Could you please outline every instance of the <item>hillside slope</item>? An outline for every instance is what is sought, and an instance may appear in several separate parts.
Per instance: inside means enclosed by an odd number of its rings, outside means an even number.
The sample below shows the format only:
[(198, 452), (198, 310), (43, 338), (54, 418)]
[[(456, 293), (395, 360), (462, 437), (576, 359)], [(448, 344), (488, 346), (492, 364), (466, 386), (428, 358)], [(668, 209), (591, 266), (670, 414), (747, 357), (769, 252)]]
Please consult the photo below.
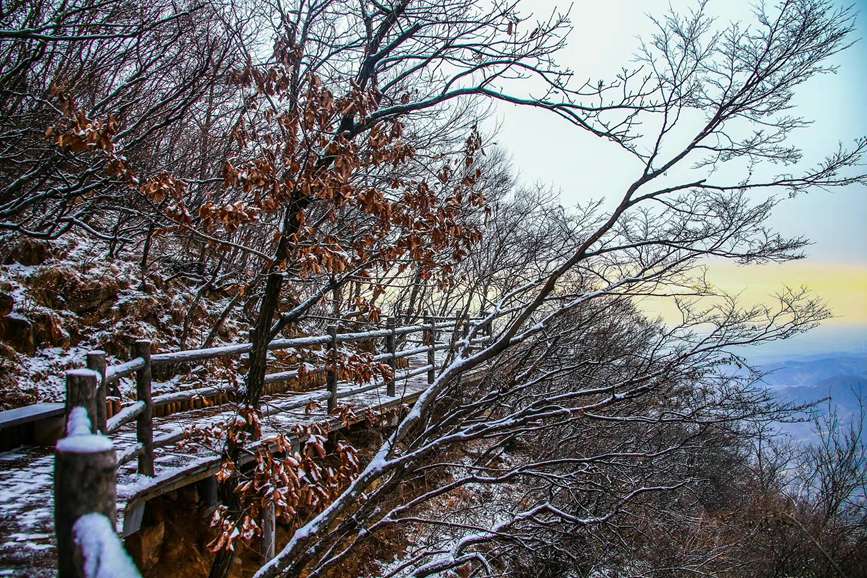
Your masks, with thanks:
[[(0, 250), (0, 402), (0, 410), (41, 401), (57, 401), (63, 399), (63, 371), (83, 364), (87, 350), (105, 349), (110, 360), (126, 359), (130, 342), (137, 338), (153, 339), (155, 349), (176, 348), (184, 342), (188, 348), (201, 345), (231, 298), (229, 291), (200, 292), (181, 276), (168, 279), (157, 273), (148, 273), (142, 281), (138, 264), (120, 259), (107, 260), (103, 246), (98, 249), (82, 239), (67, 237), (60, 241), (47, 242), (21, 239)], [(229, 317), (219, 328), (216, 341), (232, 339), (238, 332), (238, 321)]]

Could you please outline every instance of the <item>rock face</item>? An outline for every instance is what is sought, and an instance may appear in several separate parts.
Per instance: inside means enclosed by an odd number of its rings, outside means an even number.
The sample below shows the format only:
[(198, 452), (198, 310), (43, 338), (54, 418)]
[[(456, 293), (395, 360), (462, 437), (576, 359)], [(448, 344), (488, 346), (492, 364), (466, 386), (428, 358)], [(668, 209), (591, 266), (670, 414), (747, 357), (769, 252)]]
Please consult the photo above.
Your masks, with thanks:
[(61, 318), (51, 311), (38, 310), (29, 313), (27, 317), (16, 313), (9, 313), (0, 317), (0, 341), (4, 342), (20, 353), (31, 355), (41, 346), (64, 346), (69, 344), (69, 334), (64, 330)]
[[(102, 244), (72, 236), (54, 241), (7, 238), (0, 242), (0, 408), (4, 409), (38, 401), (56, 401), (64, 399), (63, 371), (84, 365), (84, 352), (90, 349), (104, 350), (114, 361), (128, 359), (130, 342), (135, 338), (151, 338), (156, 350), (200, 345), (209, 334), (216, 320), (220, 319), (220, 339), (229, 340), (247, 325), (234, 316), (220, 317), (224, 310), (231, 311), (235, 304), (226, 293), (194, 297), (197, 288), (178, 278), (171, 282), (156, 273), (149, 273), (143, 280), (138, 260), (107, 259)], [(166, 368), (160, 379), (170, 380), (177, 371), (186, 371), (188, 367)]]
[(38, 311), (31, 314), (31, 320), (33, 324), (34, 340), (38, 347), (46, 345), (55, 346), (65, 346), (69, 345), (69, 334), (65, 331), (61, 317), (55, 313), (50, 311)]
[(66, 309), (80, 315), (94, 314), (105, 315), (113, 308), (122, 287), (116, 277), (85, 278), (77, 271), (70, 267), (53, 267), (42, 270), (31, 279), (31, 292), (40, 304), (55, 309)]
[(33, 330), (33, 324), (27, 319), (19, 315), (10, 313), (0, 318), (0, 339), (19, 352), (27, 354), (33, 354), (36, 350), (36, 343)]
[(154, 524), (141, 529), (139, 532), (129, 538), (126, 542), (131, 554), (138, 563), (139, 568), (150, 568), (158, 564), (160, 560), (166, 529), (164, 520), (159, 520)]
[(31, 266), (42, 264), (52, 255), (51, 246), (48, 242), (36, 240), (24, 237), (11, 242), (2, 256), (2, 263), (9, 264), (17, 263), (22, 265)]

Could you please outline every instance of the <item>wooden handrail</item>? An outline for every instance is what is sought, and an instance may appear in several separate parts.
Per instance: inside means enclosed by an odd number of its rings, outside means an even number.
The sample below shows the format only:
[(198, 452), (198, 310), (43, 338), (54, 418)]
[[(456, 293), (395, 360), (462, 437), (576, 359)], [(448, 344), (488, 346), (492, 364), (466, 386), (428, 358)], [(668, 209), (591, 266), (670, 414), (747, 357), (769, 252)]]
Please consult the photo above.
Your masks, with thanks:
[[(160, 407), (167, 404), (215, 395), (222, 392), (235, 390), (235, 385), (228, 383), (185, 390), (153, 396), (152, 403), (154, 407)], [(124, 425), (134, 421), (144, 408), (137, 400), (126, 405), (107, 422), (107, 433), (114, 433)], [(448, 344), (435, 344), (433, 348), (427, 347), (419, 347), (397, 351), (394, 355), (394, 359), (399, 359), (425, 353), (431, 353), (448, 349)], [(265, 384), (278, 383), (298, 378), (299, 369), (293, 369), (286, 371), (268, 374), (265, 377)], [(307, 375), (323, 373), (327, 370), (324, 366), (314, 366), (308, 364), (306, 371)], [(376, 362), (387, 361), (392, 358), (392, 354), (382, 353), (374, 356), (372, 360)]]
[[(102, 367), (105, 376), (104, 383), (108, 383), (133, 374), (139, 375), (147, 365), (151, 367), (174, 363), (189, 362), (243, 354), (250, 351), (253, 347), (249, 342), (201, 349), (151, 354), (147, 362), (143, 356), (137, 356), (124, 363)], [(423, 334), (430, 329), (427, 325), (411, 325), (389, 329), (360, 332), (340, 333), (336, 334), (336, 343), (346, 343), (409, 334), (418, 332)], [(152, 400), (152, 406), (156, 407), (177, 401), (184, 401), (197, 397), (229, 390), (231, 386), (213, 386), (159, 395)], [(332, 337), (328, 335), (311, 336), (273, 340), (269, 345), (269, 350), (277, 350), (303, 346), (327, 345)], [(380, 354), (374, 357), (374, 361), (383, 361), (387, 362), (426, 351), (425, 347), (412, 349), (414, 350)], [(112, 425), (107, 431), (115, 431), (134, 417), (129, 413), (134, 411), (136, 417), (144, 410), (129, 410), (127, 405), (122, 411), (124, 417), (120, 420), (113, 418), (108, 420)], [(297, 370), (265, 375), (265, 383), (276, 383), (297, 378)], [(435, 331), (453, 328), (453, 324), (434, 324)], [(323, 373), (325, 368), (311, 367), (307, 373)]]
[(124, 425), (136, 420), (140, 414), (144, 412), (146, 408), (145, 402), (141, 400), (137, 400), (130, 405), (126, 406), (119, 412), (106, 421), (105, 433), (114, 433)]
[[(88, 365), (96, 372), (98, 386), (93, 393), (87, 393), (86, 405), (93, 408), (92, 415), (100, 430), (111, 434), (134, 420), (137, 424), (137, 439), (140, 449), (131, 454), (139, 457), (139, 472), (146, 475), (153, 475), (153, 450), (154, 446), (152, 418), (153, 408), (180, 401), (188, 401), (198, 397), (213, 396), (234, 389), (233, 385), (228, 383), (163, 394), (151, 398), (151, 368), (155, 366), (238, 355), (252, 350), (251, 343), (234, 344), (209, 348), (151, 354), (149, 340), (139, 340), (133, 343), (131, 360), (113, 365), (106, 365), (104, 352), (98, 351), (88, 352)], [(428, 353), (428, 365), (432, 365), (433, 352), (449, 348), (444, 344), (426, 345), (432, 335), (444, 330), (453, 330), (460, 325), (452, 323), (437, 323), (428, 317), (425, 324), (394, 327), (392, 317), (387, 328), (362, 331), (271, 340), (269, 351), (294, 347), (332, 345), (384, 338), (386, 351), (373, 356), (373, 361), (386, 362), (394, 368), (394, 362), (398, 359), (424, 353)], [(137, 399), (107, 420), (98, 410), (105, 396), (107, 384), (132, 375), (136, 377)], [(420, 332), (424, 346), (395, 351), (397, 336), (403, 336)], [(266, 374), (265, 383), (271, 384), (297, 379), (299, 369)], [(307, 365), (307, 374), (327, 373), (327, 367)], [(384, 384), (389, 395), (394, 395), (394, 381), (385, 380)], [(323, 398), (335, 400), (334, 395)], [(80, 392), (70, 395), (85, 395)], [(73, 382), (77, 379), (73, 373)]]
[[(151, 364), (155, 366), (174, 363), (181, 363), (239, 355), (250, 352), (252, 348), (252, 343), (243, 343), (215, 347), (211, 348), (158, 353), (151, 356)], [(327, 345), (331, 338), (328, 334), (321, 335), (276, 339), (271, 341), (268, 346), (269, 351), (298, 347)], [(355, 342), (387, 337), (389, 333), (388, 329), (361, 332), (337, 333), (337, 343)], [(141, 360), (131, 360), (124, 364), (109, 367), (109, 379), (130, 374), (141, 367)], [(424, 331), (425, 325), (412, 325), (394, 328), (394, 335), (402, 335)], [(440, 324), (439, 330), (453, 326), (449, 324)]]
[[(114, 365), (107, 365), (104, 352), (94, 351), (87, 354), (88, 369), (67, 371), (67, 400), (65, 409), (69, 425), (67, 436), (58, 442), (56, 454), (55, 520), (58, 548), (58, 575), (63, 576), (89, 576), (100, 569), (103, 553), (119, 560), (118, 568), (113, 575), (139, 577), (138, 571), (126, 554), (113, 528), (116, 505), (115, 487), (118, 466), (138, 459), (138, 474), (154, 476), (154, 449), (176, 443), (184, 439), (185, 431), (180, 427), (154, 438), (153, 409), (162, 405), (207, 396), (216, 396), (235, 387), (228, 383), (151, 396), (152, 367), (239, 355), (252, 351), (251, 342), (200, 349), (152, 354), (150, 340), (137, 340), (132, 344), (130, 360)], [(327, 402), (329, 411), (336, 409), (338, 399), (385, 387), (391, 404), (397, 402), (396, 382), (427, 373), (427, 383), (433, 383), (437, 367), (435, 353), (453, 346), (436, 341), (439, 332), (463, 330), (465, 339), (470, 327), (470, 319), (425, 317), (424, 323), (399, 327), (390, 319), (386, 328), (338, 334), (336, 326), (330, 326), (328, 334), (272, 340), (267, 347), (271, 351), (306, 346), (326, 346), (330, 351), (330, 358), (321, 366), (305, 365), (306, 373), (326, 373), (328, 377), (325, 389), (293, 399), (276, 400), (262, 408), (262, 416), (268, 416), (304, 407), (312, 401)], [(384, 349), (370, 358), (375, 362), (387, 362), (393, 370), (390, 376), (362, 386), (339, 386), (335, 358), (340, 343), (384, 339)], [(105, 399), (108, 385), (128, 376), (135, 376), (136, 400), (110, 418), (106, 418)], [(115, 452), (110, 438), (97, 432), (112, 434), (131, 422), (136, 422), (136, 442), (119, 454)], [(426, 365), (398, 373), (396, 361), (404, 357), (426, 354)], [(266, 384), (298, 378), (299, 368), (265, 375)], [(489, 319), (482, 325), (482, 336), (472, 339), (473, 345), (491, 337)], [(414, 333), (421, 334), (420, 342), (396, 338)], [(420, 347), (398, 348), (399, 344), (422, 343)], [(454, 319), (458, 323), (439, 323), (443, 319)]]
[[(151, 366), (188, 362), (240, 355), (251, 351), (252, 343), (241, 343), (205, 348), (152, 354), (150, 358)], [(268, 350), (278, 350), (296, 347), (327, 345), (331, 338), (328, 334), (277, 339), (271, 341), (268, 346)], [(137, 372), (143, 368), (145, 361), (139, 356), (122, 363), (105, 367), (105, 382), (109, 383)], [(379, 329), (370, 331), (343, 333), (337, 333), (337, 343), (343, 343), (372, 339), (385, 338), (392, 334), (390, 329)], [(398, 336), (414, 333), (422, 333), (427, 329), (427, 325), (410, 325), (393, 328), (393, 335)], [(435, 324), (434, 330), (438, 331), (455, 328), (455, 324), (449, 323)], [(468, 318), (466, 322), (481, 321), (483, 318)], [(461, 319), (452, 317), (433, 317), (437, 319)]]

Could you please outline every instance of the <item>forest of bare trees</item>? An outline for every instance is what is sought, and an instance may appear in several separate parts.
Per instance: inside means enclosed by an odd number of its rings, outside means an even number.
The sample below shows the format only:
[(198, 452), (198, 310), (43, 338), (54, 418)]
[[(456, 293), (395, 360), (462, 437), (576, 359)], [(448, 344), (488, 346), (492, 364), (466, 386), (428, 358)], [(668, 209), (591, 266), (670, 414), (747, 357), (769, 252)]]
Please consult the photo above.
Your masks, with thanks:
[[(743, 305), (705, 280), (703, 265), (711, 258), (748, 265), (796, 260), (809, 240), (777, 234), (768, 223), (783, 198), (867, 183), (862, 163), (867, 137), (806, 160), (795, 136), (810, 120), (799, 117), (793, 100), (804, 82), (833, 71), (832, 57), (853, 43), (853, 12), (826, 0), (785, 0), (756, 6), (750, 22), (729, 24), (709, 17), (707, 3), (656, 17), (654, 35), (642, 39), (634, 59), (604, 79), (584, 79), (580, 64), (560, 58), (572, 21), (567, 5), (552, 14), (533, 14), (534, 3), (520, 0), (30, 0), (4, 3), (0, 10), (0, 255), (9, 263), (26, 247), (74, 243), (99, 262), (120, 264), (137, 293), (178, 295), (187, 312), (170, 328), (156, 331), (158, 342), (182, 349), (250, 339), (255, 346), (236, 389), (239, 416), (219, 434), (227, 474), (222, 477), (211, 576), (229, 576), (240, 543), (260, 539), (251, 505), (274, 499), (282, 525), (295, 531), (255, 576), (431, 575), (488, 576), (859, 576), (867, 569), (867, 455), (859, 426), (817, 417), (818, 443), (796, 446), (775, 434), (775, 423), (808, 419), (810, 409), (777, 402), (737, 351), (810, 331), (830, 315), (821, 299), (804, 289), (784, 288), (765, 305)], [(346, 471), (315, 507), (285, 498), (295, 486), (275, 473), (298, 462), (275, 457), (264, 480), (233, 464), (255, 439), (270, 339), (324, 331), (327, 325), (362, 327), (390, 318), (413, 324), (430, 316), (482, 319), (452, 338), (458, 350), (415, 404), (375, 426), (381, 435), (356, 469)], [(538, 108), (622, 151), (637, 168), (626, 187), (591, 203), (565, 208), (552, 190), (519, 182), (507, 149), (487, 129), (495, 102)], [(361, 381), (390, 370), (361, 355), (340, 362)], [(678, 319), (657, 319), (638, 305), (643, 298), (672, 303)], [(479, 350), (469, 345), (488, 326), (493, 338)], [(461, 382), (468, 372), (485, 373), (476, 385)], [(346, 445), (327, 446), (346, 460)]]

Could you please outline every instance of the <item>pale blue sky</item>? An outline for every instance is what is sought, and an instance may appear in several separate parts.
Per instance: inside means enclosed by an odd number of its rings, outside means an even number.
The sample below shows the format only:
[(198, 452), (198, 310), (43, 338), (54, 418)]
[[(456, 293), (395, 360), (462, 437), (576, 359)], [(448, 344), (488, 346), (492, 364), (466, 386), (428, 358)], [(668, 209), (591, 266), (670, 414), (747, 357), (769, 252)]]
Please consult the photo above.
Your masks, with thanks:
[[(571, 205), (581, 200), (616, 195), (634, 174), (627, 156), (617, 147), (581, 132), (555, 116), (545, 112), (506, 104), (497, 104), (496, 115), (501, 127), (497, 139), (510, 153), (522, 178), (529, 182), (541, 181), (561, 190), (564, 205)], [(812, 162), (820, 159), (823, 153), (834, 149), (838, 142), (848, 143), (867, 132), (867, 0), (859, 0), (856, 35), (864, 39), (834, 60), (840, 67), (838, 74), (820, 77), (803, 86), (797, 101), (800, 114), (816, 123), (798, 134), (797, 144), (805, 150), (805, 160)], [(623, 63), (628, 63), (638, 44), (637, 38), (648, 34), (652, 27), (647, 14), (662, 14), (670, 4), (679, 11), (695, 4), (688, 0), (606, 0), (572, 7), (571, 18), (575, 27), (561, 60), (583, 78), (609, 77)], [(807, 251), (808, 258), (834, 262), (867, 264), (867, 234), (863, 231), (867, 217), (867, 191), (853, 187), (831, 193), (819, 192), (785, 203), (773, 223), (784, 233), (805, 234), (816, 242)], [(743, 0), (710, 0), (709, 10), (721, 20), (749, 18), (751, 2)], [(569, 3), (553, 0), (537, 0), (527, 4), (540, 14)]]
[[(494, 111), (500, 129), (496, 139), (510, 154), (523, 182), (542, 182), (560, 190), (564, 206), (602, 197), (614, 200), (635, 177), (636, 165), (616, 146), (584, 133), (548, 112), (499, 103)], [(867, 135), (867, 0), (857, 0), (856, 44), (832, 61), (839, 66), (838, 74), (819, 77), (804, 85), (797, 97), (798, 113), (815, 123), (800, 132), (794, 140), (805, 152), (805, 164), (812, 165), (842, 142), (849, 145), (855, 137)], [(609, 78), (624, 64), (628, 64), (638, 45), (638, 37), (647, 37), (653, 26), (647, 15), (664, 13), (670, 5), (680, 11), (696, 4), (689, 0), (607, 0), (603, 2), (575, 3), (570, 14), (574, 28), (562, 57), (563, 64), (572, 68), (581, 79)], [(820, 276), (826, 264), (830, 274), (832, 264), (847, 264), (867, 268), (867, 191), (863, 186), (829, 192), (819, 191), (784, 202), (771, 223), (784, 234), (805, 235), (815, 242), (806, 251), (806, 260)], [(830, 305), (841, 321), (784, 345), (792, 352), (864, 349), (867, 342), (867, 328), (851, 314), (851, 298), (848, 313)], [(747, 0), (709, 0), (709, 12), (723, 22), (733, 19), (749, 20), (753, 3)], [(548, 15), (556, 6), (568, 7), (570, 3), (553, 0), (534, 0), (523, 5), (525, 11), (531, 8), (539, 15)], [(781, 270), (781, 283), (810, 284), (810, 279), (787, 279)], [(750, 271), (743, 270), (743, 285), (749, 284)], [(862, 293), (864, 287), (856, 286), (851, 290)]]

